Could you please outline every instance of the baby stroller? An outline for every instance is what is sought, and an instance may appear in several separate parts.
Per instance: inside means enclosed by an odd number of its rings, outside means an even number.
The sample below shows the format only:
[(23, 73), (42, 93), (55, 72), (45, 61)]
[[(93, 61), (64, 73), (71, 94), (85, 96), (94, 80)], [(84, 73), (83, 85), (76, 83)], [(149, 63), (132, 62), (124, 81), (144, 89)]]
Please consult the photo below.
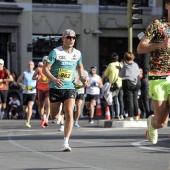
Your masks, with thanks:
[(7, 99), (7, 118), (10, 119), (22, 119), (21, 104), (21, 99), (18, 91), (16, 90), (14, 91), (9, 91)]

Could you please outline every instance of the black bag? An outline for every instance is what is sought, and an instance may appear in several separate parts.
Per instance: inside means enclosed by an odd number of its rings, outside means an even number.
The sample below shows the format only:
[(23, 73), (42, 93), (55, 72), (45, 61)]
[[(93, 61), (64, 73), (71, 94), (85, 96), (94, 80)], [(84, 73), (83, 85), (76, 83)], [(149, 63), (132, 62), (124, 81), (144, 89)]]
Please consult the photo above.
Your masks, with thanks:
[(118, 88), (119, 90), (118, 84), (117, 86), (117, 82), (115, 82), (111, 84), (110, 91), (113, 92), (117, 90)]

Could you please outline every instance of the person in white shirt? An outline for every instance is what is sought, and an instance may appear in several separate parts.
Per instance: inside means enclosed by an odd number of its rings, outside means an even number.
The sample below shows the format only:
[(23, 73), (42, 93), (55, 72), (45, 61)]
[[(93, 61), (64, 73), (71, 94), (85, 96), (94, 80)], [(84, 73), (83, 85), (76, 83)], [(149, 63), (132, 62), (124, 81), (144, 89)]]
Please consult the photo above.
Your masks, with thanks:
[(90, 71), (89, 78), (90, 86), (86, 88), (86, 93), (87, 95), (85, 100), (86, 102), (86, 109), (89, 110), (90, 114), (89, 121), (89, 123), (94, 123), (93, 119), (94, 117), (94, 107), (96, 106), (96, 102), (100, 94), (100, 90), (103, 86), (102, 79), (99, 75), (96, 74), (97, 70), (97, 67), (93, 66), (92, 66)]

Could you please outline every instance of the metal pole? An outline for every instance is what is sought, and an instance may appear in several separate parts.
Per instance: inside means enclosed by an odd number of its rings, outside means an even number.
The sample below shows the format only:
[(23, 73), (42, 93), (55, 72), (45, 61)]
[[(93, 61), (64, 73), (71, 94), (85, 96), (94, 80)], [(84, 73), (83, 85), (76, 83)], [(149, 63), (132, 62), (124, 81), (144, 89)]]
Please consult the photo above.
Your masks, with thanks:
[(133, 52), (133, 33), (132, 18), (132, 0), (128, 0), (127, 13), (128, 27), (128, 50), (129, 52)]
[(10, 43), (8, 41), (7, 44), (7, 68), (10, 69), (10, 54), (9, 47)]

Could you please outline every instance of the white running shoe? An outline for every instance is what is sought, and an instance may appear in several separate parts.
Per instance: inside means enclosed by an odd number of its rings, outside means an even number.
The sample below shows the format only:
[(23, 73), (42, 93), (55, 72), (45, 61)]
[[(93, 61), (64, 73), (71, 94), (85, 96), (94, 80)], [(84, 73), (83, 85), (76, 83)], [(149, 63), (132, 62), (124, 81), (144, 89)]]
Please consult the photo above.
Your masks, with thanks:
[(59, 113), (57, 120), (56, 119), (56, 124), (60, 124), (61, 120), (61, 115)]
[(61, 125), (59, 130), (60, 132), (64, 132), (64, 125)]
[(152, 115), (148, 117), (147, 122), (147, 127), (148, 125), (146, 133), (146, 137), (150, 143), (151, 142), (152, 144), (156, 144), (158, 140), (158, 130), (156, 129), (151, 129), (151, 118), (155, 115)]
[(66, 152), (71, 152), (71, 147), (70, 149), (69, 144), (63, 144), (61, 148), (61, 151)]

